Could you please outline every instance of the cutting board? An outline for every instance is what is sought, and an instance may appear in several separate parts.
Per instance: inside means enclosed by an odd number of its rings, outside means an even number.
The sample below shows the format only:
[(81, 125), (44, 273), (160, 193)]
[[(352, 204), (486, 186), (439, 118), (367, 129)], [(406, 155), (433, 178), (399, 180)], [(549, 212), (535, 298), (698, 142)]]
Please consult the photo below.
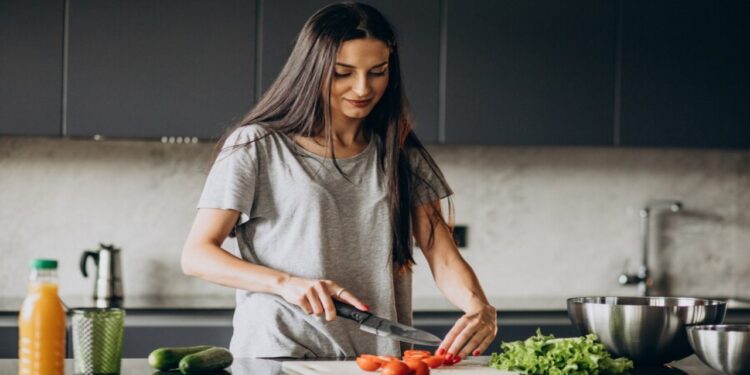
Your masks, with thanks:
[[(282, 368), (285, 374), (300, 375), (351, 375), (378, 374), (378, 372), (368, 372), (361, 370), (353, 360), (348, 361), (288, 361), (282, 362)], [(431, 369), (430, 375), (517, 375), (521, 373), (502, 371), (487, 367), (488, 357), (480, 358), (470, 358), (462, 361), (457, 365), (441, 367), (436, 369)]]

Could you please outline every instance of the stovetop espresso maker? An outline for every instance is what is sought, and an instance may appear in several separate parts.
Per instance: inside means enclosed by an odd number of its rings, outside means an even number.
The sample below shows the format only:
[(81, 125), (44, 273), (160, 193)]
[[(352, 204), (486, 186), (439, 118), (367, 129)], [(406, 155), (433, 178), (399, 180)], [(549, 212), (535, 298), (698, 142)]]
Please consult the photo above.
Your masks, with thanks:
[(87, 266), (87, 261), (89, 257), (93, 258), (96, 266), (96, 276), (94, 292), (93, 296), (98, 305), (101, 302), (110, 305), (115, 305), (123, 299), (123, 289), (121, 271), (121, 264), (120, 249), (111, 244), (107, 245), (99, 243), (99, 250), (85, 250), (80, 259), (80, 268), (84, 277), (88, 277)]

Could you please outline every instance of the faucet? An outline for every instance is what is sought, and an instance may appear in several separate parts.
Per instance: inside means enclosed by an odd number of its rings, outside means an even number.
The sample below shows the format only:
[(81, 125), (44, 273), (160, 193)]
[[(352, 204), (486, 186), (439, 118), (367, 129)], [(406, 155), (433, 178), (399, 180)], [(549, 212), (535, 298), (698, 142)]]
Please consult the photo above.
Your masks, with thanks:
[(648, 296), (652, 285), (653, 285), (653, 280), (650, 274), (648, 258), (649, 254), (649, 240), (650, 218), (654, 211), (667, 209), (675, 213), (680, 211), (683, 206), (682, 202), (673, 200), (666, 200), (662, 201), (655, 201), (648, 204), (640, 210), (641, 253), (641, 263), (636, 273), (629, 273), (623, 272), (618, 278), (620, 285), (637, 285), (639, 296)]

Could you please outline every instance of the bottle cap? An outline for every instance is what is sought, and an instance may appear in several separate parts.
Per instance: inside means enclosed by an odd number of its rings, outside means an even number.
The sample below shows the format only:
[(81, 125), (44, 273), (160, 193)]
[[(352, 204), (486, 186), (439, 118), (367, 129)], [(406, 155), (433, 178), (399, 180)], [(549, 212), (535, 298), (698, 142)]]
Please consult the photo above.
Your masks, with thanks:
[(57, 269), (57, 264), (58, 264), (57, 260), (49, 259), (34, 259), (31, 263), (31, 267), (35, 269)]

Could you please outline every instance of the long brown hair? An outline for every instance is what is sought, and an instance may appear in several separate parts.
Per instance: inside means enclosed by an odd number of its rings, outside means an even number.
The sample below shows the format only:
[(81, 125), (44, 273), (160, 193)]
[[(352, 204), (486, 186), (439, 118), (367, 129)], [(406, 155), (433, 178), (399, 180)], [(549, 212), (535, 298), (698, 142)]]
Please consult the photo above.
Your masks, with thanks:
[[(415, 173), (410, 161), (408, 152), (419, 152), (436, 176), (442, 177), (432, 158), (413, 132), (413, 121), (403, 88), (397, 43), (393, 28), (381, 13), (371, 6), (353, 2), (345, 2), (327, 6), (319, 10), (308, 19), (299, 34), (291, 54), (279, 75), (253, 108), (238, 122), (227, 131), (217, 144), (214, 160), (221, 150), (228, 136), (238, 127), (257, 124), (273, 132), (307, 137), (325, 135), (335, 168), (346, 177), (336, 161), (335, 154), (331, 146), (333, 137), (330, 108), (331, 83), (333, 78), (335, 62), (341, 43), (350, 40), (364, 38), (373, 38), (383, 42), (389, 47), (389, 80), (383, 96), (363, 122), (364, 133), (375, 137), (378, 150), (379, 165), (386, 177), (389, 202), (391, 229), (393, 236), (393, 261), (403, 269), (409, 269), (414, 262), (411, 250), (411, 213), (414, 195), (420, 193), (415, 184), (426, 184), (433, 193), (437, 190)], [(440, 212), (436, 210), (430, 217), (429, 247), (433, 244), (435, 227), (439, 220), (445, 222)], [(453, 218), (452, 205), (449, 203), (450, 224)]]

